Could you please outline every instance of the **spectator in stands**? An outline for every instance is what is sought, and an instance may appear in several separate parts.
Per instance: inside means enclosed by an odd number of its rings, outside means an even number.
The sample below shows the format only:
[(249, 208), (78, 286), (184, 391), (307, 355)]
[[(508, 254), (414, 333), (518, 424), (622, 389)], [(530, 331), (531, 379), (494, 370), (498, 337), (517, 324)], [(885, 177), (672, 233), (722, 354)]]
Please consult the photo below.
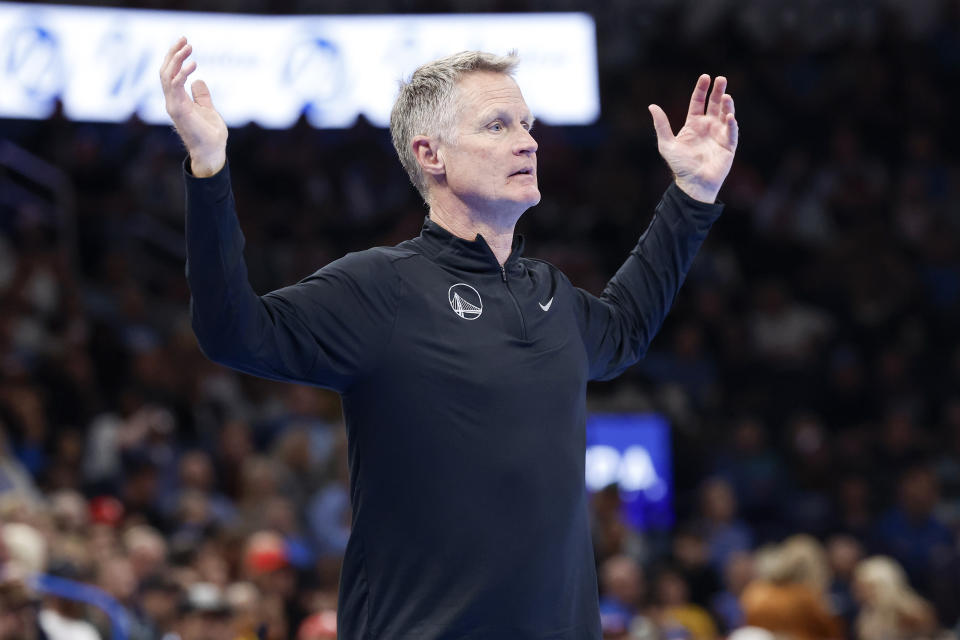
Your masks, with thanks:
[(830, 578), (826, 555), (821, 545), (813, 538), (803, 535), (789, 537), (782, 545), (761, 549), (756, 560), (756, 577), (740, 595), (747, 625), (759, 627), (802, 640), (843, 638), (842, 626), (829, 609), (826, 594)]
[(208, 583), (198, 582), (189, 588), (182, 606), (181, 613), (177, 626), (177, 630), (181, 640), (234, 640), (230, 623), (230, 612), (229, 607), (220, 589), (214, 585)]
[(174, 629), (179, 613), (179, 607), (183, 595), (178, 585), (161, 573), (147, 577), (140, 582), (136, 596), (134, 612), (143, 623), (145, 640), (163, 640), (166, 630)]
[(0, 411), (0, 496), (9, 493), (17, 495), (19, 498), (33, 502), (39, 501), (41, 494), (37, 489), (32, 475), (13, 454), (9, 446), (9, 442), (7, 437), (8, 427)]
[(235, 636), (234, 640), (256, 640), (258, 636), (258, 628), (260, 627), (262, 618), (260, 614), (261, 602), (261, 595), (259, 591), (252, 583), (243, 581), (230, 584), (225, 591), (225, 598), (232, 613), (232, 626)]
[(283, 537), (274, 531), (258, 531), (248, 538), (244, 547), (243, 562), (243, 575), (256, 586), (259, 592), (265, 596), (264, 606), (267, 610), (266, 615), (271, 615), (274, 619), (274, 627), (270, 633), (275, 633), (281, 624), (285, 627), (293, 622), (300, 612), (300, 603), (295, 600), (297, 589), (296, 575), (289, 561), (289, 557)]
[(194, 449), (181, 453), (179, 460), (176, 487), (170, 491), (165, 500), (164, 511), (169, 514), (181, 505), (180, 500), (185, 492), (197, 492), (204, 496), (210, 511), (210, 518), (212, 522), (222, 525), (226, 525), (232, 523), (236, 517), (236, 510), (233, 504), (227, 497), (216, 491), (214, 469), (210, 454), (200, 449)]
[(712, 595), (710, 609), (718, 623), (721, 632), (728, 633), (745, 625), (745, 617), (740, 600), (743, 592), (754, 577), (754, 564), (752, 554), (743, 551), (731, 553), (728, 557), (724, 573), (724, 588)]
[(0, 558), (3, 562), (3, 568), (8, 571), (15, 577), (33, 573), (39, 573), (45, 571), (48, 561), (48, 544), (40, 531), (35, 527), (22, 522), (0, 520)]
[(951, 525), (954, 530), (960, 530), (960, 397), (951, 397), (943, 406), (939, 434), (941, 439), (934, 467), (942, 492), (942, 500), (936, 511), (946, 524)]
[(600, 588), (600, 607), (601, 625), (605, 636), (617, 637), (629, 631), (633, 618), (641, 614), (645, 605), (645, 584), (643, 570), (635, 560), (626, 555), (616, 555), (605, 560), (601, 566), (599, 574)]
[(828, 493), (833, 486), (832, 471), (834, 463), (831, 434), (820, 417), (808, 411), (798, 411), (787, 423), (788, 441), (793, 467), (792, 473), (793, 485), (790, 497), (789, 522), (791, 529), (824, 535), (831, 527), (832, 518), (831, 505)]
[(127, 556), (122, 553), (100, 562), (95, 569), (96, 584), (104, 591), (125, 607), (132, 609), (135, 605), (135, 597), (138, 585), (133, 566)]
[(43, 478), (48, 469), (48, 454), (45, 442), (49, 435), (48, 420), (42, 390), (37, 385), (22, 383), (8, 384), (0, 388), (0, 406), (4, 407), (9, 414), (11, 422), (17, 429), (17, 436), (9, 445), (20, 462), (35, 478)]
[(263, 510), (263, 505), (276, 495), (284, 495), (284, 469), (274, 460), (268, 456), (252, 455), (243, 463), (241, 493), (237, 501), (238, 515), (247, 526), (256, 529), (266, 527)]
[(854, 592), (862, 607), (856, 621), (857, 637), (861, 640), (895, 640), (928, 636), (937, 630), (936, 616), (930, 604), (916, 594), (910, 587), (905, 573), (894, 559), (883, 556), (875, 556), (859, 562), (854, 573)]
[(706, 407), (711, 397), (716, 391), (716, 365), (704, 349), (704, 340), (703, 329), (697, 324), (688, 322), (680, 326), (674, 334), (672, 347), (669, 351), (656, 348), (637, 365), (638, 370), (658, 383), (679, 385), (698, 407)]
[(897, 504), (881, 517), (874, 530), (876, 548), (899, 562), (915, 584), (928, 588), (932, 570), (937, 562), (943, 562), (953, 556), (956, 544), (954, 535), (933, 513), (939, 499), (939, 486), (936, 476), (928, 465), (919, 465), (908, 468), (900, 477), (897, 488)]
[(350, 531), (351, 509), (349, 494), (349, 479), (347, 459), (347, 445), (345, 435), (341, 433), (336, 440), (332, 457), (333, 479), (318, 490), (310, 499), (307, 509), (307, 521), (317, 547), (318, 555), (341, 555), (345, 550)]
[(249, 423), (236, 417), (225, 420), (216, 438), (213, 455), (216, 473), (225, 494), (237, 507), (243, 495), (248, 462), (255, 452), (251, 427)]
[(146, 525), (136, 525), (127, 529), (122, 536), (123, 547), (129, 559), (135, 583), (138, 585), (147, 578), (162, 573), (166, 566), (168, 549), (166, 541), (158, 531)]
[(829, 589), (829, 597), (830, 609), (836, 616), (842, 620), (849, 636), (855, 631), (855, 620), (858, 609), (853, 593), (853, 578), (854, 570), (863, 557), (864, 552), (863, 545), (855, 538), (849, 535), (841, 534), (832, 537), (828, 540), (826, 548), (832, 575), (832, 579)]
[(648, 548), (644, 537), (625, 519), (618, 484), (611, 484), (592, 495), (591, 524), (591, 531), (595, 555), (599, 563), (614, 555), (625, 554), (640, 562), (647, 560)]
[(779, 523), (782, 518), (782, 494), (787, 489), (786, 465), (781, 452), (775, 449), (768, 438), (767, 427), (759, 416), (744, 415), (734, 422), (730, 439), (721, 444), (714, 463), (717, 475), (728, 480), (732, 487), (742, 516), (754, 525), (766, 530), (771, 529), (771, 523)]
[(748, 526), (737, 517), (737, 502), (732, 486), (726, 480), (714, 477), (704, 483), (700, 496), (701, 522), (706, 538), (710, 563), (718, 575), (723, 570), (731, 553), (749, 550), (753, 545), (753, 536)]
[(757, 291), (755, 302), (755, 310), (751, 318), (751, 332), (758, 355), (776, 369), (794, 369), (802, 366), (817, 353), (818, 346), (828, 337), (833, 328), (829, 316), (817, 309), (794, 300), (787, 285), (781, 281), (771, 280), (761, 284)]
[(690, 600), (701, 607), (709, 608), (712, 596), (721, 589), (721, 578), (711, 561), (710, 550), (699, 526), (677, 527), (673, 535), (671, 561), (672, 566), (681, 573), (689, 589)]
[(303, 622), (300, 627), (297, 634), (297, 640), (337, 640), (336, 627), (336, 616), (335, 612), (327, 611), (312, 615)]
[(877, 498), (874, 494), (874, 487), (864, 475), (855, 473), (845, 473), (838, 481), (834, 493), (834, 510), (837, 519), (835, 525), (839, 531), (851, 535), (863, 543), (873, 537), (871, 532), (874, 522), (874, 509)]
[(716, 625), (706, 609), (691, 602), (689, 588), (682, 574), (671, 566), (662, 566), (655, 576), (655, 603), (652, 610), (654, 619), (663, 634), (667, 637), (688, 637), (694, 640), (712, 640), (718, 636)]
[[(30, 592), (22, 577), (15, 577), (5, 572), (0, 575), (0, 640), (45, 640), (37, 620), (37, 605), (36, 596)], [(0, 565), (0, 570), (7, 568)]]
[[(101, 640), (101, 634), (94, 625), (89, 622), (91, 618), (90, 611), (84, 603), (71, 599), (54, 595), (46, 595), (43, 599), (43, 605), (38, 614), (38, 622), (45, 636), (50, 640)], [(78, 582), (89, 581), (89, 577), (85, 575), (81, 570), (68, 564), (61, 564), (51, 567), (50, 573), (54, 575)]]

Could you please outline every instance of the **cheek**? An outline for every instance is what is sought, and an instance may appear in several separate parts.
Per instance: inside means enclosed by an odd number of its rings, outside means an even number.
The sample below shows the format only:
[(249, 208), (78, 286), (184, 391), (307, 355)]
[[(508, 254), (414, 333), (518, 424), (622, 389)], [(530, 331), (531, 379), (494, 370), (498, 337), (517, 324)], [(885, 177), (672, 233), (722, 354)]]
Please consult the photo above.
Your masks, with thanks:
[(488, 173), (496, 171), (496, 156), (492, 152), (485, 150), (480, 150), (470, 155), (470, 163), (474, 171), (480, 170)]
[(475, 152), (451, 155), (446, 163), (447, 179), (451, 184), (489, 184), (500, 171), (501, 167), (493, 153), (486, 151), (473, 151)]

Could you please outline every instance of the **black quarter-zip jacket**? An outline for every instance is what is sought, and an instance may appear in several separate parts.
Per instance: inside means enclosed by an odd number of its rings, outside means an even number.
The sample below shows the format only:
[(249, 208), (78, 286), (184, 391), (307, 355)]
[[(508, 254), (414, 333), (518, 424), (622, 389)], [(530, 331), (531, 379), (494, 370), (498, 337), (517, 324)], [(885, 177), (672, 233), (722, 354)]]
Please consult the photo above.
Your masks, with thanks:
[(348, 439), (352, 524), (340, 580), (337, 633), (342, 640), (592, 640), (601, 638), (597, 586), (584, 481), (587, 380), (612, 378), (642, 357), (666, 314), (697, 251), (723, 206), (695, 202), (674, 185), (668, 188), (646, 232), (599, 298), (575, 287), (557, 268), (543, 261), (522, 257), (523, 241), (518, 235), (502, 268), (481, 235), (473, 241), (458, 238), (427, 218), (420, 236), (391, 247), (379, 247), (343, 256), (296, 284), (259, 297), (250, 287), (243, 258), (244, 239), (237, 220), (228, 167), (208, 178), (195, 178), (185, 163), (187, 258), (193, 327), (203, 352), (215, 362), (258, 376), (331, 388), (341, 393)]

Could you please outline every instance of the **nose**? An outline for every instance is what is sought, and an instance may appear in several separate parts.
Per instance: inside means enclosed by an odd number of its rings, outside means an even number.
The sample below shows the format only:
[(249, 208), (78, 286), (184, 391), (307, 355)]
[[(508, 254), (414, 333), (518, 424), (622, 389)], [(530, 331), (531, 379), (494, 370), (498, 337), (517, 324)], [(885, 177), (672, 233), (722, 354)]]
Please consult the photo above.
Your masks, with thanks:
[(529, 155), (536, 153), (538, 146), (536, 141), (528, 130), (521, 127), (517, 140), (515, 150), (515, 154), (520, 155), (524, 154)]

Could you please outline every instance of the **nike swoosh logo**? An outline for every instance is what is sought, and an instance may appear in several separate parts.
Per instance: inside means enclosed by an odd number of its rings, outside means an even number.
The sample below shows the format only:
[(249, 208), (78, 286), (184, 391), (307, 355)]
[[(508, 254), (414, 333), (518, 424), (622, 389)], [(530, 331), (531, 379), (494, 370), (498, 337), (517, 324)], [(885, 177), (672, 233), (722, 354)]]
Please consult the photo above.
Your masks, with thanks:
[(549, 300), (548, 300), (546, 304), (540, 303), (538, 302), (539, 305), (541, 309), (545, 312), (549, 310), (552, 304), (554, 298), (553, 297)]

